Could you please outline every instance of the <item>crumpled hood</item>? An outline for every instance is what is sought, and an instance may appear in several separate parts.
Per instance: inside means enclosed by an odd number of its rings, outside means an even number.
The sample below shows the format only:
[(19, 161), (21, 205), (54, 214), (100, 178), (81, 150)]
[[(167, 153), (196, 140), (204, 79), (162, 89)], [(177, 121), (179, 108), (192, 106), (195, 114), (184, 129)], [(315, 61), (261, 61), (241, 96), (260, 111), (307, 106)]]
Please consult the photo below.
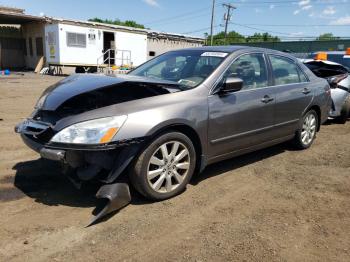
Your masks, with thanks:
[(128, 101), (180, 91), (181, 89), (180, 85), (175, 82), (147, 78), (143, 77), (127, 76), (128, 75), (118, 77), (92, 74), (74, 74), (47, 88), (44, 92), (38, 103), (38, 109), (47, 111), (64, 110), (74, 111), (78, 113)]

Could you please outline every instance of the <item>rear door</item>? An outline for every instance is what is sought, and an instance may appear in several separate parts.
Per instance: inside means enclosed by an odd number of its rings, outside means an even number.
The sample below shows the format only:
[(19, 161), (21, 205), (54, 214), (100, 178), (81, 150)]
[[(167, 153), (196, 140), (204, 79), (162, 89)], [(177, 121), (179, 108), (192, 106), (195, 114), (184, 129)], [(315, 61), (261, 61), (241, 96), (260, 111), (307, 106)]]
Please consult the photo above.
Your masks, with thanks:
[(276, 129), (274, 134), (278, 137), (283, 137), (294, 133), (297, 128), (301, 117), (312, 101), (313, 97), (313, 93), (309, 82), (306, 76), (302, 71), (294, 60), (281, 55), (269, 54), (269, 58), (273, 80), (274, 87), (276, 94), (275, 116), (274, 116)]
[(239, 91), (226, 94), (215, 93), (208, 97), (209, 107), (209, 128), (208, 132), (210, 157), (213, 158), (236, 151), (254, 146), (269, 140), (272, 132), (274, 120), (273, 121), (274, 112), (275, 96), (273, 88), (268, 87), (268, 74), (265, 57), (263, 53), (252, 53), (248, 54), (244, 54), (234, 60), (229, 68), (225, 73), (222, 82), (228, 77), (237, 77), (243, 79), (243, 88)]

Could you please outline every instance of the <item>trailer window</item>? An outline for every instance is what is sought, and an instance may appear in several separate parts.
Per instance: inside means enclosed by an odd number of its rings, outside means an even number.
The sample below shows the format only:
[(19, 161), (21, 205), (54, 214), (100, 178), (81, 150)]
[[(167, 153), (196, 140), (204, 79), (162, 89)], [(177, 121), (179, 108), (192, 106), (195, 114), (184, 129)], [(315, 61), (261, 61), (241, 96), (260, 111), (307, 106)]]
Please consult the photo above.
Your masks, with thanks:
[(67, 32), (67, 46), (76, 47), (86, 47), (86, 34), (77, 33)]

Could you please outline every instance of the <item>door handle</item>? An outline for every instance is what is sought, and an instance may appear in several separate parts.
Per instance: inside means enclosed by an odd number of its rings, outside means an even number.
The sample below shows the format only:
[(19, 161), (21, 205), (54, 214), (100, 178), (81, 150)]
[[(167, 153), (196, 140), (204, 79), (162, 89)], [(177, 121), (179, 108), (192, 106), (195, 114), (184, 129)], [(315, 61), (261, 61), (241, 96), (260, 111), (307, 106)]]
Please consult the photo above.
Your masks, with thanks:
[(266, 95), (261, 99), (261, 103), (262, 102), (266, 104), (273, 101), (275, 99), (270, 97), (271, 96)]
[(305, 95), (310, 93), (312, 91), (310, 89), (306, 88), (304, 88), (302, 92), (304, 95), (305, 93)]

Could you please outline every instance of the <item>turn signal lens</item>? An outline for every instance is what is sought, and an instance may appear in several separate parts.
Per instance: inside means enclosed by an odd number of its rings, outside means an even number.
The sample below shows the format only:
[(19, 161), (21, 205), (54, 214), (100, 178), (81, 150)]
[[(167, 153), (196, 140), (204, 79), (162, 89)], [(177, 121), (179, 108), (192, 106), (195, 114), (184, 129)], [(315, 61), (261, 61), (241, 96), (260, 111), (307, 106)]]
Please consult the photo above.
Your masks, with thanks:
[(110, 142), (116, 133), (117, 133), (118, 129), (119, 128), (110, 128), (100, 140), (100, 143), (106, 143)]

